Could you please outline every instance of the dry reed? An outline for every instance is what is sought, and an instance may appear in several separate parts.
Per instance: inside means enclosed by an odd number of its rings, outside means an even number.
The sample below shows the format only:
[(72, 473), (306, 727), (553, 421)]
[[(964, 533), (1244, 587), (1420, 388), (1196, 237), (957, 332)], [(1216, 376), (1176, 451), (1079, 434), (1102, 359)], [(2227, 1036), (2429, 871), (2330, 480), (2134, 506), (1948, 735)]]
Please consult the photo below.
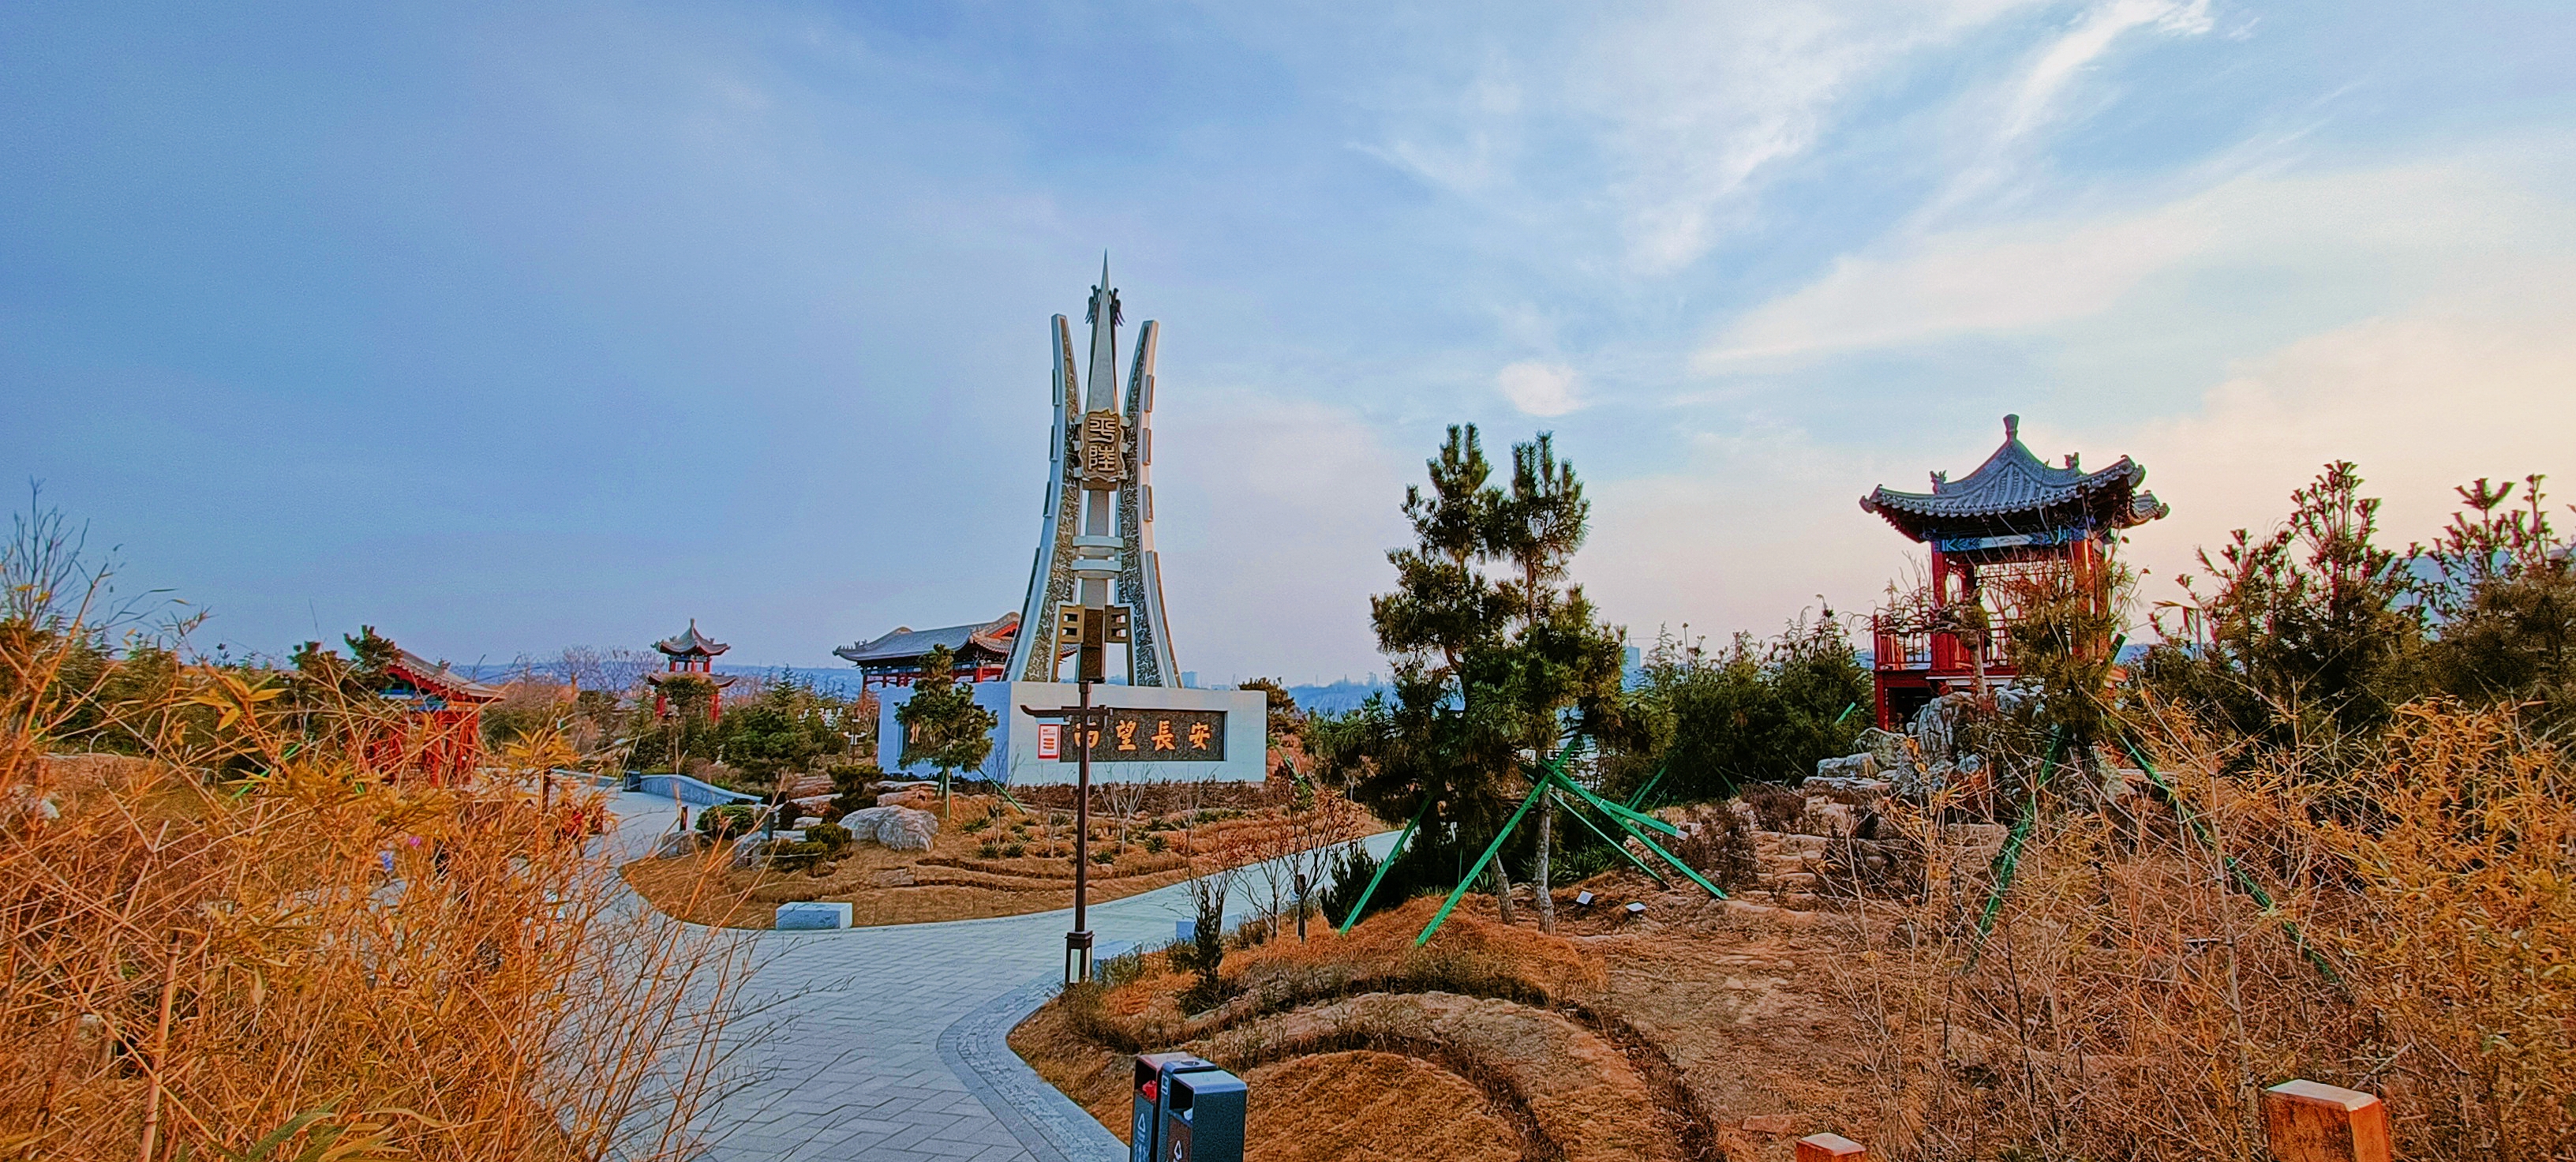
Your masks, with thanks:
[[(381, 700), (284, 698), (285, 677), (246, 668), (191, 667), (149, 697), (102, 706), (100, 685), (65, 682), (63, 661), (94, 634), (78, 591), (69, 606), (24, 592), (0, 629), (0, 1157), (159, 1161), (207, 1157), (501, 1159), (678, 1158), (693, 1148), (691, 1123), (728, 1051), (719, 1035), (744, 963), (733, 938), (660, 919), (623, 891), (599, 842), (572, 824), (602, 809), (595, 792), (533, 783), (570, 751), (545, 733), (463, 786), (429, 786), (404, 776), (363, 745), (388, 724)], [(154, 726), (139, 757), (54, 756), (60, 725), (80, 711)]]
[(2106, 808), (2045, 809), (1989, 934), (1977, 930), (1992, 880), (1920, 813), (1897, 820), (1929, 853), (1921, 894), (1864, 906), (1867, 947), (1840, 983), (1874, 1031), (1873, 1078), (1882, 1115), (1877, 1151), (1909, 1158), (2266, 1159), (2255, 1099), (2259, 1088), (2297, 1076), (2378, 1092), (2389, 1100), (2407, 1158), (2576, 1157), (2576, 868), (2576, 780), (2562, 754), (2521, 734), (2510, 714), (2428, 704), (2404, 710), (2377, 766), (2341, 782), (2246, 761), (2186, 724), (2166, 724), (2172, 791), (2125, 796)]

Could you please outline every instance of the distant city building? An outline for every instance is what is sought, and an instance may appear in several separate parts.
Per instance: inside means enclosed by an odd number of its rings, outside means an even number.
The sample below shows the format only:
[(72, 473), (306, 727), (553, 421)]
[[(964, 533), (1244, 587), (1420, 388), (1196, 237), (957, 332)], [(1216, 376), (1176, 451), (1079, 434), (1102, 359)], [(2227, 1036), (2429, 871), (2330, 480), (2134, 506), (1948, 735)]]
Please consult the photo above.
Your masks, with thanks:
[(953, 654), (953, 673), (957, 680), (980, 683), (1004, 678), (1021, 617), (1012, 612), (992, 621), (919, 631), (900, 626), (878, 638), (835, 649), (834, 654), (860, 667), (863, 689), (911, 685), (919, 678), (923, 662), (935, 646), (947, 646)]
[(667, 698), (660, 688), (668, 678), (678, 675), (695, 675), (708, 681), (712, 688), (708, 711), (710, 721), (720, 719), (723, 690), (735, 681), (735, 677), (715, 675), (712, 671), (712, 659), (730, 649), (728, 644), (713, 641), (701, 634), (692, 618), (685, 633), (655, 643), (654, 648), (666, 656), (668, 662), (665, 674), (647, 675), (647, 680), (656, 687), (656, 716), (665, 716), (669, 712)]
[[(2117, 532), (2166, 516), (2170, 508), (2140, 488), (2147, 471), (2127, 456), (2096, 472), (2084, 472), (2075, 453), (2053, 466), (2034, 455), (2018, 438), (2019, 416), (2004, 416), (2005, 440), (1974, 472), (1956, 482), (1935, 471), (1930, 493), (1902, 492), (1879, 486), (1859, 504), (1930, 550), (1928, 599), (1920, 609), (1896, 609), (1874, 616), (1872, 645), (1877, 724), (1890, 729), (1940, 693), (2009, 681), (2016, 673), (2007, 660), (2011, 611), (1988, 599), (1984, 583), (2017, 570), (2071, 568), (2079, 590), (2107, 602), (2101, 567)], [(2081, 647), (2107, 651), (2106, 640)]]

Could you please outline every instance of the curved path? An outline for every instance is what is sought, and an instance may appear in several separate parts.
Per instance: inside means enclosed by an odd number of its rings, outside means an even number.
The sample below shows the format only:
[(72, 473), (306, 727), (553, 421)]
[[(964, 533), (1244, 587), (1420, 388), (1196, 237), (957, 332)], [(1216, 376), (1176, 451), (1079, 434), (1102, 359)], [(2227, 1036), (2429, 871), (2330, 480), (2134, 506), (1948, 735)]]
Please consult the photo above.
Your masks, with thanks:
[[(754, 972), (739, 994), (741, 1028), (725, 1091), (703, 1112), (715, 1162), (960, 1162), (1105, 1162), (1126, 1157), (1126, 1147), (1012, 1054), (1000, 1039), (1060, 981), (1070, 909), (1000, 918), (812, 932), (762, 932), (751, 937)], [(1103, 956), (1129, 944), (1168, 941), (1190, 910), (1182, 884), (1091, 907), (1090, 920)], [(623, 793), (611, 800), (619, 825), (609, 840), (629, 859), (675, 821), (669, 800)], [(1391, 832), (1368, 839), (1370, 850), (1382, 853), (1396, 837)], [(1229, 923), (1238, 918), (1239, 891), (1229, 903)]]

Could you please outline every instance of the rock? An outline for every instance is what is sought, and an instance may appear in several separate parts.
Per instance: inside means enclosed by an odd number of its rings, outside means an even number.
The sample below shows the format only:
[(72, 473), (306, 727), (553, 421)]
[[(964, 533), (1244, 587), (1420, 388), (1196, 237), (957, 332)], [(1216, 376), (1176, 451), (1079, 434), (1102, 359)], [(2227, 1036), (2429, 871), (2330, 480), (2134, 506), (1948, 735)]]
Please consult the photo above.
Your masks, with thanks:
[(1879, 764), (1874, 754), (1864, 752), (1837, 758), (1825, 758), (1817, 761), (1814, 775), (1803, 786), (1812, 786), (1819, 780), (1865, 780), (1875, 776)]
[(852, 812), (842, 817), (839, 824), (851, 831), (853, 842), (872, 842), (893, 850), (930, 850), (939, 828), (938, 816), (930, 812), (899, 805), (883, 805)]
[[(1856, 806), (1870, 806), (1888, 797), (1891, 786), (1889, 781), (1866, 777), (1829, 775), (1821, 772), (1826, 765), (1847, 760), (1824, 760), (1819, 763), (1820, 774), (1804, 781), (1799, 789), (1812, 797), (1819, 796), (1835, 802)], [(1853, 759), (1870, 759), (1869, 755), (1856, 755)]]
[(1887, 770), (1909, 762), (1911, 757), (1911, 740), (1903, 733), (1872, 727), (1862, 731), (1856, 738), (1856, 743), (1871, 755), (1878, 769)]
[(757, 832), (735, 839), (728, 863), (735, 868), (748, 868), (762, 863), (774, 847), (803, 842), (802, 832), (783, 830), (772, 835), (766, 832)]
[(1747, 1117), (1742, 1123), (1742, 1128), (1745, 1132), (1770, 1135), (1785, 1135), (1793, 1132), (1797, 1121), (1794, 1114), (1766, 1114)]
[(794, 821), (794, 827), (799, 830), (823, 824), (824, 820), (816, 816), (799, 816)]

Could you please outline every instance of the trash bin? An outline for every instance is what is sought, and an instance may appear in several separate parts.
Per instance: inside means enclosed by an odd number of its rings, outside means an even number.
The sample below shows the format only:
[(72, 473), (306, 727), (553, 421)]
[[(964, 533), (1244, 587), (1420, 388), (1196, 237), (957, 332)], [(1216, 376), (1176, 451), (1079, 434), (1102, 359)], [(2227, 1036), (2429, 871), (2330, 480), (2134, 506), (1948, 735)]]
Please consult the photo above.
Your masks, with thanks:
[(1219, 1067), (1166, 1072), (1161, 1089), (1165, 1109), (1156, 1162), (1243, 1162), (1247, 1088), (1241, 1079)]
[(1159, 1148), (1171, 1074), (1192, 1070), (1215, 1070), (1214, 1064), (1184, 1052), (1138, 1054), (1134, 1068), (1132, 1094), (1133, 1101), (1130, 1144), (1130, 1162), (1157, 1162), (1164, 1154)]

